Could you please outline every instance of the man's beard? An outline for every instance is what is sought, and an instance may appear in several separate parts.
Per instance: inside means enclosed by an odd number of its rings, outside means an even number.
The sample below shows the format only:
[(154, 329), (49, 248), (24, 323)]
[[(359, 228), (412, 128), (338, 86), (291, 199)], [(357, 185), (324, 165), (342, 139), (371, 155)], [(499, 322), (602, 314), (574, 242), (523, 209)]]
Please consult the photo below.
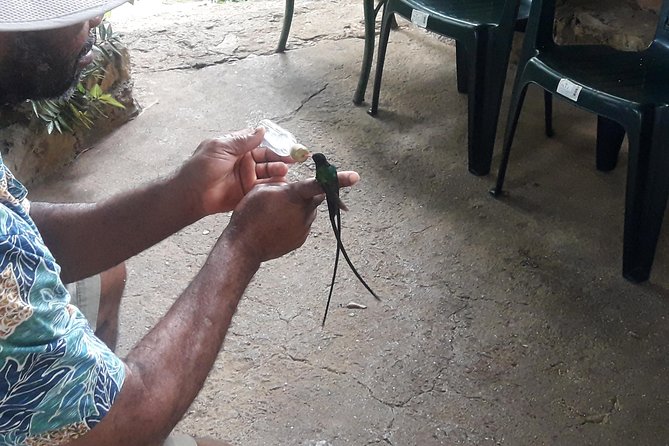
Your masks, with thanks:
[(34, 33), (17, 33), (15, 40), (14, 53), (0, 67), (0, 102), (11, 103), (18, 103), (27, 99), (68, 98), (73, 94), (79, 81), (82, 70), (79, 66), (79, 61), (91, 48), (95, 41), (93, 36), (89, 37), (82, 51), (75, 57), (65, 57)]

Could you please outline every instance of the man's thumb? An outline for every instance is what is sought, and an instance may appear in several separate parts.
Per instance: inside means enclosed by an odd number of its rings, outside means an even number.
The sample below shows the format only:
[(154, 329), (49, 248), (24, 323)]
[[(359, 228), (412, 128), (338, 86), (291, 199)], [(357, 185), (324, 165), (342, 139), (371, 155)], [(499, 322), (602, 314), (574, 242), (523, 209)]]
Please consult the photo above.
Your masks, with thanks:
[(236, 155), (242, 155), (254, 149), (260, 145), (264, 136), (264, 130), (261, 126), (254, 129), (250, 128), (239, 132), (233, 133), (232, 137), (231, 148)]

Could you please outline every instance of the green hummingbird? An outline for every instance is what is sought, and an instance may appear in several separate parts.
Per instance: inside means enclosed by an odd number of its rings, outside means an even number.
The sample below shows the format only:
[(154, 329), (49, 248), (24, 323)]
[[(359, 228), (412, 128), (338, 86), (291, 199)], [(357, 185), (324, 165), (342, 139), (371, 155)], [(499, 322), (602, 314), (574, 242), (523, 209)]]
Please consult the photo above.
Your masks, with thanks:
[(330, 164), (322, 153), (316, 153), (312, 155), (316, 168), (316, 180), (326, 194), (326, 199), (330, 220), (337, 243), (337, 247), (333, 272), (327, 303), (322, 325), (324, 325), (326, 320), (336, 277), (340, 251), (354, 274), (369, 292), (378, 300), (381, 300), (378, 296), (369, 286), (357, 271), (353, 265), (341, 241), (341, 210), (347, 211), (348, 209), (340, 199), (339, 184), (336, 166)]

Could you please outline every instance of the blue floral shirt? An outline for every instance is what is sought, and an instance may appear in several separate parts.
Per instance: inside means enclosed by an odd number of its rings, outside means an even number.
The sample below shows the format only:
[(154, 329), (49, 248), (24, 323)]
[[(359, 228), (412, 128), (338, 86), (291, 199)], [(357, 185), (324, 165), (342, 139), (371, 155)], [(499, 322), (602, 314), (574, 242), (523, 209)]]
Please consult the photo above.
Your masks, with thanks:
[(60, 278), (60, 268), (44, 243), (28, 212), (27, 191), (11, 174), (0, 158), (0, 445), (59, 445), (82, 435), (95, 426), (108, 412), (122, 385), (125, 375), (124, 364), (93, 333), (87, 321), (78, 309), (70, 304), (70, 297)]

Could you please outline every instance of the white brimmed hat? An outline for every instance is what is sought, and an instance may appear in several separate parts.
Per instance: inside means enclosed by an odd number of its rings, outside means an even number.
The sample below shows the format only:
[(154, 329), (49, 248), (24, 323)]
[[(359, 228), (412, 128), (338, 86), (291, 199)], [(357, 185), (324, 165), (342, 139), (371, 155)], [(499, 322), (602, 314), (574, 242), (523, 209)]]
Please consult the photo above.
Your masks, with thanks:
[(130, 0), (0, 0), (0, 31), (33, 31), (60, 28), (86, 21), (102, 14)]

